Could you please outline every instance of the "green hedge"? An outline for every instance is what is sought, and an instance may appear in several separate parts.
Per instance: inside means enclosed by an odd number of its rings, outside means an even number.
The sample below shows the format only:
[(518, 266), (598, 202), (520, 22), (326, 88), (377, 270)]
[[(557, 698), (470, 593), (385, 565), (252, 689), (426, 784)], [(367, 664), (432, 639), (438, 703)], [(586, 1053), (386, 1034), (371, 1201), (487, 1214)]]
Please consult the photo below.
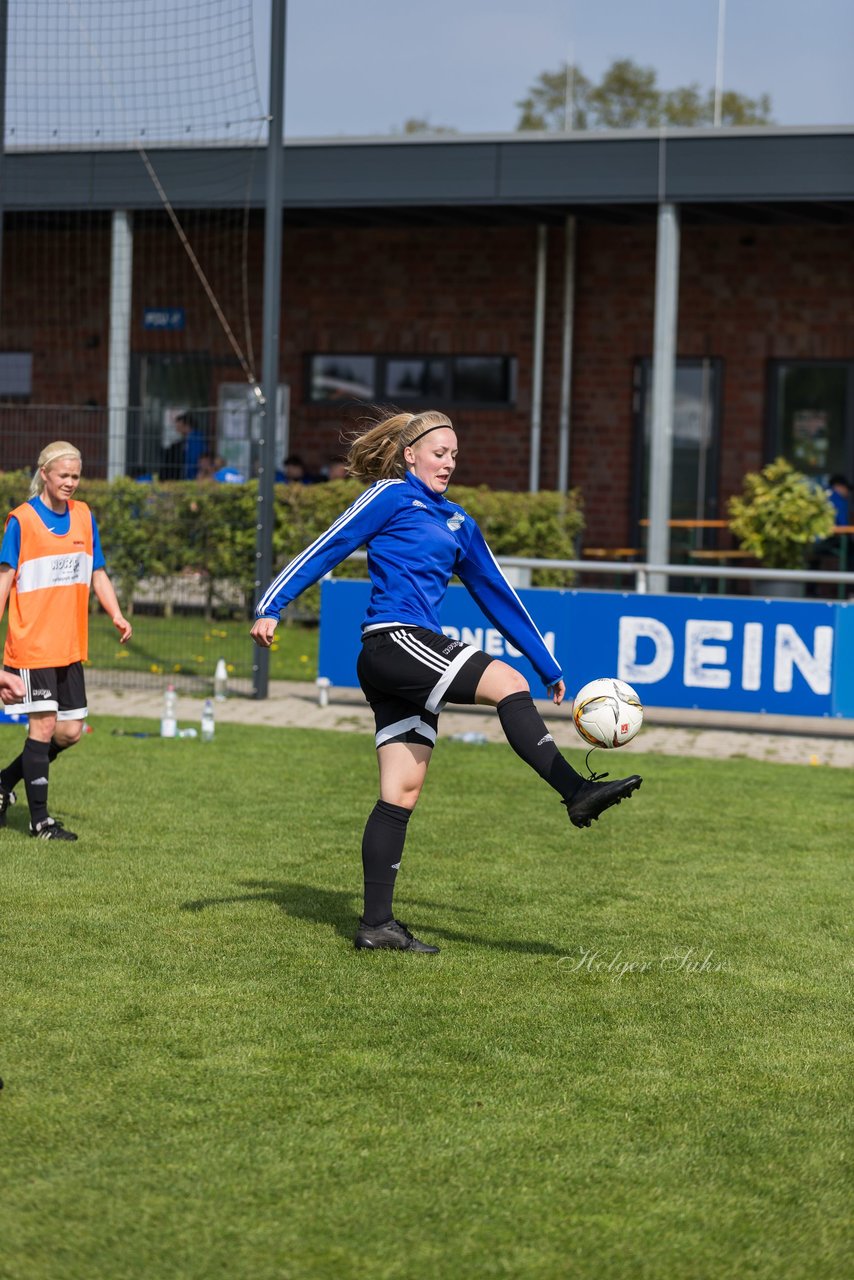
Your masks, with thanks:
[[(217, 609), (217, 583), (237, 584), (245, 595), (247, 614), (252, 600), (255, 574), (256, 486), (183, 483), (143, 484), (124, 478), (108, 482), (84, 479), (79, 492), (96, 516), (109, 571), (124, 605), (131, 601), (137, 581), (167, 579), (188, 572), (203, 572), (210, 584), (210, 606)], [(572, 559), (583, 524), (579, 493), (512, 493), (454, 486), (453, 498), (477, 520), (495, 555)], [(306, 486), (277, 486), (274, 564), (279, 568), (322, 533), (363, 488), (358, 482), (346, 480)], [(28, 472), (0, 473), (0, 505), (6, 512), (26, 499), (30, 478)], [(534, 575), (535, 585), (568, 585), (571, 574), (541, 570)], [(317, 613), (320, 589), (314, 588), (300, 599), (304, 613)], [(364, 563), (341, 565), (335, 576), (365, 577)]]

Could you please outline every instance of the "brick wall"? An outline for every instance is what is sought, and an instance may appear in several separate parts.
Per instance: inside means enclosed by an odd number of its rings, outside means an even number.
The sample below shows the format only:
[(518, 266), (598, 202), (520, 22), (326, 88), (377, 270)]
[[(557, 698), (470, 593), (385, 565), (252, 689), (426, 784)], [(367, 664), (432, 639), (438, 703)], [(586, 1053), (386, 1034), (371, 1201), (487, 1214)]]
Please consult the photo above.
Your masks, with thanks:
[[(315, 467), (340, 449), (341, 411), (306, 403), (304, 356), (310, 352), (508, 354), (518, 359), (518, 400), (514, 409), (455, 413), (461, 444), (458, 482), (520, 489), (527, 488), (536, 228), (435, 227), (291, 229), (285, 224), (281, 368), (292, 389), (291, 445)], [(687, 358), (713, 357), (723, 360), (721, 498), (739, 488), (744, 471), (762, 464), (769, 360), (784, 358), (854, 358), (854, 229), (847, 227), (686, 225), (682, 232), (678, 354)], [(655, 224), (623, 226), (578, 222), (576, 303), (571, 436), (571, 483), (583, 490), (590, 543), (619, 544), (635, 540), (630, 521), (632, 483), (632, 377), (634, 361), (652, 353), (655, 252)], [(88, 215), (77, 227), (10, 228), (5, 236), (2, 345), (34, 351), (34, 402), (105, 404), (109, 287), (109, 221), (100, 215)], [(233, 361), (232, 351), (183, 250), (162, 220), (148, 217), (136, 225), (132, 344), (135, 352), (198, 353), (213, 361)], [(241, 343), (245, 344), (241, 215), (218, 217), (203, 212), (182, 214), (191, 239)], [(555, 227), (550, 230), (541, 483), (545, 488), (556, 483), (564, 233)], [(256, 368), (260, 368), (263, 231), (254, 217), (248, 237), (248, 304)], [(182, 333), (156, 334), (141, 328), (143, 306), (181, 305), (188, 321)], [(241, 380), (235, 363), (211, 369), (209, 399), (215, 404), (218, 380)]]

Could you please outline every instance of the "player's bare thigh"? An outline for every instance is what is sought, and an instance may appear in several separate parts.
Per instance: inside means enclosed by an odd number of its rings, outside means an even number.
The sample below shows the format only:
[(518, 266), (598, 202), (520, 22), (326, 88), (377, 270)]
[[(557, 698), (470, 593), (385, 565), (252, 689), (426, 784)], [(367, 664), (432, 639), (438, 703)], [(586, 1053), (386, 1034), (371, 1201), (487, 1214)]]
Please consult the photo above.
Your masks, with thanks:
[(377, 756), (380, 779), (380, 797), (384, 802), (408, 809), (413, 809), (420, 795), (432, 754), (432, 747), (418, 743), (392, 742), (377, 748)]
[(529, 692), (528, 681), (518, 672), (507, 664), (496, 659), (491, 662), (484, 672), (477, 686), (476, 704), (496, 706), (505, 698), (516, 693)]

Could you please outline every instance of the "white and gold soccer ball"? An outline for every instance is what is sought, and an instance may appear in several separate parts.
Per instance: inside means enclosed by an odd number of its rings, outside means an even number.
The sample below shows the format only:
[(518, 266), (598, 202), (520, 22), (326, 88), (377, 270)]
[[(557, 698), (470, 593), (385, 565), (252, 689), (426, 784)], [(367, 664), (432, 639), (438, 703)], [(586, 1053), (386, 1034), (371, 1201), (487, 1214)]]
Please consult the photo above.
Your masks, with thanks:
[(572, 714), (576, 728), (583, 739), (592, 746), (611, 748), (623, 746), (635, 737), (643, 724), (643, 707), (635, 690), (625, 682), (615, 678), (600, 678), (585, 684), (578, 692), (573, 703)]

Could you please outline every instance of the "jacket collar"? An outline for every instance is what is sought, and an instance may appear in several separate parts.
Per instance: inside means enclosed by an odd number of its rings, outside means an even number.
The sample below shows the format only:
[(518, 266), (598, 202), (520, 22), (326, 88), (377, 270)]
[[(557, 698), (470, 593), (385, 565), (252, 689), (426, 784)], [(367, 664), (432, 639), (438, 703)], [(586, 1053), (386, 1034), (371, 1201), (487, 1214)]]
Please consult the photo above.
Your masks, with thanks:
[(446, 503), (447, 499), (445, 494), (439, 494), (432, 490), (411, 471), (407, 471), (405, 478), (408, 484), (415, 488), (419, 495), (433, 501), (435, 504), (440, 505)]

